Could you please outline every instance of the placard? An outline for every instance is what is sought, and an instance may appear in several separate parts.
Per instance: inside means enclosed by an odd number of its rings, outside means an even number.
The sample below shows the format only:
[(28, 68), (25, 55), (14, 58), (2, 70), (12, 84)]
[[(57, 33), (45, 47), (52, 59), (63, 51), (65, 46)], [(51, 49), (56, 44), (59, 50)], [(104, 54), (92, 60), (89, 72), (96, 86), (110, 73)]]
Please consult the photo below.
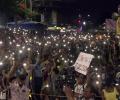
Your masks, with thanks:
[(81, 52), (78, 57), (74, 65), (73, 66), (75, 67), (75, 71), (76, 71), (84, 75), (88, 75), (87, 74), (88, 67), (89, 67), (91, 62), (94, 57), (93, 55), (86, 53)]

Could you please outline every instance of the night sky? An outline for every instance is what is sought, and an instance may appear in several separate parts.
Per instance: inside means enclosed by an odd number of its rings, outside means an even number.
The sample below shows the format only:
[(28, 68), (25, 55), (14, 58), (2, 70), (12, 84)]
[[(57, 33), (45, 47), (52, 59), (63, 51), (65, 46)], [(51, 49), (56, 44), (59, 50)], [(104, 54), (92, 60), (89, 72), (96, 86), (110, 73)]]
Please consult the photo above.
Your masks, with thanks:
[[(60, 6), (58, 7), (63, 16), (64, 21), (69, 22), (71, 22), (78, 18), (79, 13), (80, 14), (84, 17), (86, 17), (89, 13), (91, 16), (91, 20), (96, 24), (100, 24), (104, 22), (106, 18), (111, 18), (111, 16), (113, 12), (117, 12), (117, 8), (120, 3), (120, 0), (55, 0), (59, 3), (56, 5)], [(0, 0), (0, 12), (7, 13), (7, 15), (11, 15), (13, 16), (12, 12), (14, 11), (10, 11), (11, 8), (15, 8), (14, 7), (10, 1), (16, 1), (14, 0)], [(11, 5), (11, 7), (8, 6)]]
[[(120, 0), (65, 0), (67, 1), (63, 3), (62, 6), (63, 7), (64, 7), (63, 13), (64, 11), (66, 16), (71, 16), (72, 19), (77, 18), (79, 14), (80, 14), (85, 17), (86, 16), (89, 14), (91, 15), (91, 20), (95, 23), (99, 24), (103, 22), (105, 22), (103, 21), (107, 18), (111, 18), (111, 16), (113, 12), (117, 12), (117, 8), (120, 3)], [(65, 11), (66, 9), (66, 13)]]

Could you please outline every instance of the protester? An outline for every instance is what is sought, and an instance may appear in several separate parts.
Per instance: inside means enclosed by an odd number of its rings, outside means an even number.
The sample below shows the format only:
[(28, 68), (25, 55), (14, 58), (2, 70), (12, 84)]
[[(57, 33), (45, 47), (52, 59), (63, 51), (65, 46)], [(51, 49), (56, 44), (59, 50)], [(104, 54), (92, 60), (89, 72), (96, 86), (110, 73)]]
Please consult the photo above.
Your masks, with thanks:
[[(40, 94), (41, 92), (42, 87), (43, 83), (43, 79), (42, 76), (43, 78), (42, 71), (42, 67), (40, 63), (42, 63), (40, 61), (39, 54), (37, 58), (37, 59), (34, 65), (32, 65), (32, 84), (31, 82), (32, 88), (32, 92), (36, 94)], [(33, 95), (33, 100), (41, 100), (40, 95)]]
[(113, 82), (111, 78), (107, 78), (109, 79), (106, 79), (106, 83), (104, 89), (102, 91), (102, 100), (118, 100), (119, 93), (119, 89), (115, 86), (114, 87)]
[[(46, 34), (40, 37), (36, 35), (34, 38), (34, 34), (27, 34), (30, 32), (26, 30), (20, 30), (19, 28), (19, 32), (15, 29), (9, 29), (12, 31), (9, 31), (5, 32), (6, 37), (9, 37), (9, 41), (4, 42), (0, 41), (1, 54), (0, 56), (4, 61), (0, 61), (0, 70), (2, 66), (5, 70), (7, 70), (7, 66), (12, 66), (5, 60), (7, 59), (8, 60), (15, 61), (16, 64), (11, 67), (8, 67), (8, 72), (3, 74), (1, 78), (2, 82), (0, 82), (1, 84), (0, 89), (1, 91), (11, 89), (11, 100), (18, 98), (22, 98), (26, 93), (27, 96), (25, 96), (26, 100), (28, 99), (29, 89), (30, 88), (32, 93), (31, 94), (33, 100), (44, 100), (44, 98), (39, 98), (45, 95), (45, 99), (53, 100), (61, 96), (64, 96), (62, 89), (64, 86), (64, 93), (68, 100), (79, 100), (77, 99), (86, 100), (93, 100), (94, 95), (91, 88), (97, 79), (98, 80), (102, 83), (101, 76), (100, 77), (101, 70), (103, 66), (103, 59), (107, 64), (108, 60), (108, 57), (111, 58), (110, 50), (113, 55), (111, 60), (114, 60), (115, 56), (115, 51), (111, 49), (116, 49), (109, 45), (111, 45), (110, 38), (111, 37), (108, 33), (108, 35), (104, 34), (94, 35), (91, 33), (83, 33), (69, 32), (64, 34), (60, 34), (55, 32), (55, 34)], [(84, 52), (92, 54), (95, 56), (94, 62), (96, 63), (89, 67), (91, 67), (91, 72), (87, 74), (90, 78), (90, 74), (93, 73), (92, 82), (89, 82), (92, 84), (88, 84), (88, 80), (87, 76), (81, 75), (76, 76), (76, 85), (75, 82), (75, 76), (69, 68), (73, 65), (79, 54), (79, 52)], [(115, 69), (111, 66), (112, 68), (108, 67), (108, 69), (104, 72), (107, 73), (112, 73), (107, 76), (116, 76), (115, 75), (115, 73), (113, 73)], [(36, 54), (40, 56), (39, 59), (36, 60)], [(100, 53), (107, 53), (106, 57)], [(28, 55), (28, 53), (32, 53), (34, 56)], [(98, 68), (97, 63), (99, 63), (100, 67), (101, 68)], [(61, 74), (64, 69), (65, 73), (61, 75)], [(13, 57), (17, 55), (18, 59)], [(23, 95), (22, 91), (25, 92)], [(103, 49), (107, 49), (107, 52), (105, 50)], [(50, 99), (52, 98), (50, 97), (56, 97), (54, 98)], [(23, 71), (21, 70), (25, 70), (25, 72)], [(24, 76), (24, 78), (21, 77)], [(63, 100), (63, 98), (60, 99)], [(7, 33), (12, 33), (10, 34)], [(7, 44), (5, 45), (2, 44)], [(65, 71), (67, 70), (68, 72)], [(57, 81), (62, 81), (60, 82)], [(23, 90), (25, 89), (26, 91)], [(42, 92), (40, 91), (43, 90)]]
[(77, 76), (76, 78), (75, 91), (74, 89), (75, 94), (74, 92), (75, 100), (77, 100), (81, 99), (82, 100), (83, 98), (83, 96), (84, 90), (87, 84), (85, 83), (86, 77), (82, 75), (81, 76)]
[(20, 76), (14, 80), (10, 83), (11, 95), (10, 99), (11, 98), (10, 100), (29, 100), (29, 94), (30, 90), (29, 89), (25, 83), (26, 79), (26, 76), (24, 75), (22, 75)]
[(55, 66), (52, 70), (51, 75), (51, 84), (50, 82), (51, 86), (51, 90), (53, 93), (51, 94), (56, 95), (55, 99), (56, 98), (59, 100), (57, 96), (59, 96), (59, 90), (57, 86), (56, 81), (58, 79), (59, 75), (59, 69), (56, 67)]

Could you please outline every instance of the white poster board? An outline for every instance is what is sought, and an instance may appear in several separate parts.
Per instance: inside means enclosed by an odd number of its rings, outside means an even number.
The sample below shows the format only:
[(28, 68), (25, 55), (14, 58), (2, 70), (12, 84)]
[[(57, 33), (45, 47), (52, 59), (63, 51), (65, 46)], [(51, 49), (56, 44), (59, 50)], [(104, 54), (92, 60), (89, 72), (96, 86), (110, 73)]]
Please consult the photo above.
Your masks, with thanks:
[(88, 75), (87, 74), (88, 67), (89, 67), (91, 62), (94, 57), (93, 55), (86, 53), (81, 52), (78, 57), (74, 65), (73, 66), (75, 67), (75, 71), (76, 71), (84, 75)]

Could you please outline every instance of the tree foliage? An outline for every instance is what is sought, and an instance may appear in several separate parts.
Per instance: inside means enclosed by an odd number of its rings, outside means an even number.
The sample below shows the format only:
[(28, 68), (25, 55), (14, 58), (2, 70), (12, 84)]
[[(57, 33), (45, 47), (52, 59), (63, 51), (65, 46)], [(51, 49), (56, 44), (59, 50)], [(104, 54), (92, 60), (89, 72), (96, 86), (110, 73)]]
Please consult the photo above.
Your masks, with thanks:
[(20, 0), (0, 0), (0, 12), (6, 15), (7, 18), (10, 18), (15, 16), (18, 12), (18, 7), (17, 6), (18, 2), (22, 1)]

